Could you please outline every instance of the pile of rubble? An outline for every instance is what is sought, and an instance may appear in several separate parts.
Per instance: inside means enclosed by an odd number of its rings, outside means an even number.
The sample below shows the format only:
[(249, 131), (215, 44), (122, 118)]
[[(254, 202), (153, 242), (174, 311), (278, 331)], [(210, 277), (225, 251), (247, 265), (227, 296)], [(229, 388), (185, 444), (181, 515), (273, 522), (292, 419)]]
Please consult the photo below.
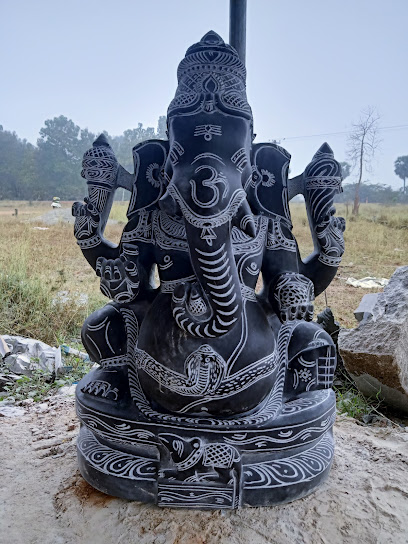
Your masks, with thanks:
[[(42, 341), (18, 336), (2, 335), (0, 339), (0, 416), (17, 416), (24, 413), (24, 407), (36, 400), (41, 400), (47, 393), (47, 389), (53, 389), (49, 392), (55, 394), (57, 389), (59, 395), (72, 396), (75, 392), (76, 383), (72, 374), (72, 366), (65, 365), (64, 357), (68, 355), (73, 355), (90, 364), (86, 371), (90, 370), (91, 366), (88, 355), (66, 345), (62, 345), (58, 347), (52, 347)], [(22, 382), (30, 383), (28, 397), (21, 399), (21, 390), (19, 395), (15, 394), (21, 387)], [(35, 383), (38, 383), (38, 375), (42, 381), (48, 384), (40, 395), (35, 389)], [(38, 398), (33, 400), (32, 396), (37, 394)]]

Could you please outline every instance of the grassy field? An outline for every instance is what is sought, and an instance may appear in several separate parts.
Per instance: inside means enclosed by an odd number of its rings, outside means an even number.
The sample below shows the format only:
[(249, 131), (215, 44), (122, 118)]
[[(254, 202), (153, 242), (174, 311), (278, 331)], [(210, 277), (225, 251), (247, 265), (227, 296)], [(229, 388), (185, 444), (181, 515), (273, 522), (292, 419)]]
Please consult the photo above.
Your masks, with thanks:
[[(2, 242), (0, 257), (0, 334), (23, 334), (54, 344), (77, 338), (80, 327), (86, 316), (107, 301), (99, 292), (99, 283), (93, 271), (82, 256), (73, 236), (73, 225), (59, 220), (62, 211), (66, 216), (72, 203), (62, 202), (62, 210), (52, 211), (49, 202), (39, 203), (0, 201), (0, 238)], [(348, 214), (345, 204), (338, 206), (338, 215), (343, 215), (347, 219), (346, 242), (346, 251), (338, 274), (326, 292), (327, 302), (342, 326), (352, 327), (356, 324), (353, 313), (363, 295), (374, 291), (346, 286), (346, 279), (351, 276), (359, 279), (368, 276), (389, 278), (398, 266), (408, 264), (408, 206), (387, 207), (362, 203), (360, 215), (357, 219)], [(304, 257), (311, 251), (312, 243), (304, 205), (298, 203), (291, 205), (295, 234)], [(126, 203), (114, 203), (111, 216), (115, 221), (108, 225), (105, 235), (113, 241), (118, 241), (126, 220)], [(54, 301), (58, 291), (67, 291), (71, 301), (62, 304)], [(316, 310), (321, 311), (326, 305), (325, 296), (321, 295), (316, 301)], [(88, 295), (88, 302), (82, 305), (75, 302), (82, 293)], [(49, 217), (55, 215), (56, 224), (45, 224), (43, 219), (45, 214)], [(18, 208), (18, 216), (13, 216), (14, 208)]]

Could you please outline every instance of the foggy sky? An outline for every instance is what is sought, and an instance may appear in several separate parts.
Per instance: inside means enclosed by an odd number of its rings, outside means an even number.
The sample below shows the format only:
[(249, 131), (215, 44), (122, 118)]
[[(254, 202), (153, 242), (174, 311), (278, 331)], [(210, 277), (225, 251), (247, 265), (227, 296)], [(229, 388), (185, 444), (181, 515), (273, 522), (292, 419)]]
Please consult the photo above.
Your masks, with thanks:
[[(146, 126), (156, 126), (158, 117), (165, 114), (176, 88), (176, 69), (187, 48), (212, 28), (228, 41), (228, 0), (71, 0), (67, 2), (56, 0), (0, 0), (0, 125), (35, 143), (44, 120), (62, 114), (95, 133), (104, 130), (115, 136), (141, 122)], [(399, 187), (403, 184), (393, 171), (394, 160), (400, 155), (408, 155), (407, 58), (408, 36), (408, 0), (248, 0), (247, 39), (248, 98), (253, 110), (257, 141), (276, 139), (292, 154), (291, 172), (296, 174), (302, 171), (323, 141), (328, 141), (339, 160), (346, 160), (346, 134), (316, 135), (348, 131), (364, 107), (373, 106), (381, 113), (381, 127), (406, 126), (381, 130), (382, 145), (374, 164), (374, 172), (362, 178)]]

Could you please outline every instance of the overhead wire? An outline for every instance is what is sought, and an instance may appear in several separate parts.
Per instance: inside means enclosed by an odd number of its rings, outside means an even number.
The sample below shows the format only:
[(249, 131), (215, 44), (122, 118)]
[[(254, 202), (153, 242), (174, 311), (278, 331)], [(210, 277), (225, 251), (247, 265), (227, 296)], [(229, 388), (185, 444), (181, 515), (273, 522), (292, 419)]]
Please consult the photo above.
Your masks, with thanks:
[[(300, 139), (305, 139), (310, 138), (327, 136), (346, 135), (352, 131), (348, 131), (343, 131), (324, 133), (308, 135), (298, 136), (291, 136), (287, 137), (277, 138), (276, 141), (281, 141)], [(403, 125), (395, 125), (384, 127), (378, 127), (378, 131), (394, 130), (399, 129), (408, 129), (408, 123)]]

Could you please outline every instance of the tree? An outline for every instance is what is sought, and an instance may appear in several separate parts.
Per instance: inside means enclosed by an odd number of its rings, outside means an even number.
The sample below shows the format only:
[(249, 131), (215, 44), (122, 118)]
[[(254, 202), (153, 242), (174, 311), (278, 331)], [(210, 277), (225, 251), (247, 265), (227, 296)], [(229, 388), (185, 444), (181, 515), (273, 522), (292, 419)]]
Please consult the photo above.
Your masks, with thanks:
[(340, 162), (342, 173), (343, 180), (350, 176), (351, 172), (351, 166), (349, 163), (345, 162)]
[(408, 178), (408, 156), (401, 156), (396, 159), (396, 160), (394, 164), (394, 171), (397, 176), (403, 180), (403, 193), (406, 194), (406, 178)]
[(158, 120), (157, 130), (156, 132), (156, 136), (158, 139), (162, 139), (166, 140), (168, 139), (167, 134), (167, 120), (166, 116), (160, 116)]
[(360, 118), (357, 122), (352, 124), (352, 129), (348, 138), (348, 148), (347, 155), (352, 164), (352, 168), (357, 167), (357, 182), (355, 188), (354, 202), (352, 213), (358, 216), (360, 201), (360, 188), (364, 171), (370, 172), (373, 158), (379, 145), (378, 132), (380, 116), (373, 107), (369, 107), (362, 111)]
[[(37, 147), (20, 138), (13, 132), (5, 131), (0, 124), (0, 199), (13, 199), (48, 200), (57, 195), (64, 200), (81, 199), (84, 191), (84, 181), (80, 175), (83, 154), (90, 148), (97, 135), (86, 129), (82, 129), (70, 119), (62, 115), (45, 121), (37, 141)], [(161, 116), (158, 121), (157, 131), (152, 127), (145, 127), (140, 122), (136, 128), (127, 130), (120, 136), (111, 136), (104, 131), (119, 161), (128, 171), (133, 172), (132, 147), (145, 140), (159, 138), (166, 139), (166, 116)]]
[(37, 180), (37, 170), (35, 164), (37, 157), (38, 150), (32, 145), (25, 140), (19, 139), (16, 133), (7, 131), (6, 132), (0, 124), (0, 199), (13, 199), (17, 200), (23, 198), (31, 191)]
[(40, 137), (37, 141), (39, 152), (38, 166), (41, 173), (41, 182), (33, 198), (44, 199), (50, 199), (54, 196), (59, 196), (63, 199), (79, 198), (83, 191), (83, 181), (80, 175), (82, 157), (84, 152), (91, 146), (96, 136), (86, 129), (82, 130), (71, 120), (62, 115), (61, 116), (46, 120), (45, 125), (40, 131)]

